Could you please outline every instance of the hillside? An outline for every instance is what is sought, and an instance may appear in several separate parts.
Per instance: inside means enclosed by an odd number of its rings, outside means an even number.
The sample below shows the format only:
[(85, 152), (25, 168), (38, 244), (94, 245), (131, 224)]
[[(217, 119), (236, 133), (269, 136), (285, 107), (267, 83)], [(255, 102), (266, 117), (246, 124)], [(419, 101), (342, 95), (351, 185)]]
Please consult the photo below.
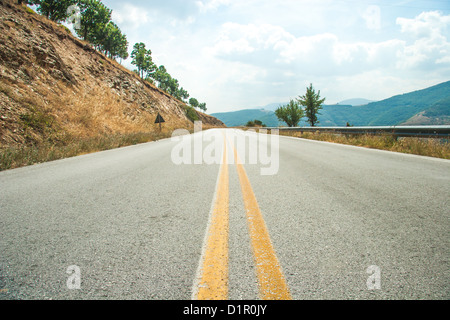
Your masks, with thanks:
[(225, 126), (232, 127), (245, 125), (249, 121), (256, 120), (260, 120), (266, 125), (270, 127), (275, 127), (281, 125), (286, 125), (282, 122), (279, 122), (275, 115), (273, 111), (262, 109), (244, 109), (246, 110), (235, 111), (233, 112), (215, 113), (211, 115), (219, 119), (227, 125)]
[[(450, 81), (424, 89), (392, 97), (381, 101), (375, 102), (360, 106), (344, 105), (340, 104), (334, 105), (324, 105), (318, 118), (320, 122), (318, 126), (344, 126), (348, 123), (357, 126), (379, 126), (402, 125), (441, 125), (450, 124)], [(245, 110), (226, 113), (212, 114), (229, 126), (234, 126), (245, 125), (246, 121), (264, 118), (263, 122), (270, 126), (277, 126), (278, 120), (273, 111), (262, 109), (249, 109)], [(307, 126), (305, 118), (301, 121), (300, 126)], [(267, 106), (272, 108), (283, 103), (278, 104), (271, 104)]]
[(443, 99), (434, 104), (429, 108), (415, 115), (402, 124), (406, 125), (418, 125), (422, 124), (435, 125), (441, 125), (450, 124), (450, 97)]
[[(106, 135), (135, 133), (156, 131), (158, 127), (154, 123), (158, 112), (166, 119), (162, 129), (168, 133), (177, 128), (193, 128), (193, 122), (186, 117), (185, 104), (145, 81), (129, 70), (95, 50), (87, 43), (75, 37), (64, 27), (46, 19), (24, 6), (16, 5), (15, 1), (0, 0), (0, 147), (17, 146), (45, 142), (64, 143), (70, 140)], [(223, 123), (211, 116), (197, 112), (205, 127), (212, 126), (223, 126)]]

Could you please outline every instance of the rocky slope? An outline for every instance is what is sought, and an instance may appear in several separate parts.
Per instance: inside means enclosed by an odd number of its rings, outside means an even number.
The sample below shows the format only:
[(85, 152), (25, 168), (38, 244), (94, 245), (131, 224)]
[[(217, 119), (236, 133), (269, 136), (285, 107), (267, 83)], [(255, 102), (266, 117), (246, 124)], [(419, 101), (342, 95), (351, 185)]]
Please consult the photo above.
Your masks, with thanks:
[[(63, 141), (68, 137), (74, 138), (90, 137), (105, 134), (147, 132), (159, 129), (154, 123), (159, 112), (166, 121), (163, 130), (173, 130), (177, 128), (193, 128), (193, 123), (186, 117), (185, 104), (145, 81), (115, 61), (109, 59), (93, 49), (87, 43), (76, 38), (64, 27), (46, 19), (25, 6), (17, 5), (15, 1), (0, 0), (0, 147), (47, 141)], [(199, 117), (205, 126), (224, 126), (222, 122), (210, 116), (198, 112)]]

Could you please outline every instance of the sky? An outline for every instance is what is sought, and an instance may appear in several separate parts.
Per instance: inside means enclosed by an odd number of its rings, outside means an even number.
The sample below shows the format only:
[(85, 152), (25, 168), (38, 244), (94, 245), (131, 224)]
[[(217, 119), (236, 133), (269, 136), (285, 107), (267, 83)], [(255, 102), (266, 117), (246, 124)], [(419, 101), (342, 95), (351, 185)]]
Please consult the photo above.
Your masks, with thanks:
[[(207, 104), (208, 113), (222, 112), (261, 107), (273, 103), (283, 103), (304, 94), (309, 83), (326, 98), (326, 104), (333, 104), (350, 98), (363, 98), (371, 100), (381, 100), (399, 94), (421, 89), (450, 80), (450, 0), (442, 0), (214, 0), (102, 0), (104, 4), (113, 10), (112, 19), (127, 37), (130, 44), (130, 53), (135, 42), (143, 42), (152, 52), (153, 61), (158, 65), (164, 65), (168, 71), (192, 97)], [(121, 63), (133, 70), (130, 58)]]

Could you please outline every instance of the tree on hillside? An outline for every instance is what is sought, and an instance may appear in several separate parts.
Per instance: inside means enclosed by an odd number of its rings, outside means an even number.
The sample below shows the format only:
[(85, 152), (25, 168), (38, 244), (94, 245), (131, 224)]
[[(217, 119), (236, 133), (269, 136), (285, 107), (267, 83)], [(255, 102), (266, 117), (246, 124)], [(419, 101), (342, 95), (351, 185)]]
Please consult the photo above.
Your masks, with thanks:
[(157, 83), (158, 88), (166, 92), (176, 98), (183, 101), (189, 98), (189, 94), (184, 88), (180, 88), (179, 81), (171, 76), (167, 71), (165, 67), (161, 65), (152, 73), (150, 75)]
[(280, 121), (284, 121), (289, 127), (296, 127), (304, 116), (304, 112), (297, 102), (291, 99), (289, 103), (288, 104), (284, 106), (280, 106), (279, 108), (275, 110), (275, 114)]
[(68, 16), (67, 10), (71, 5), (76, 4), (76, 0), (29, 0), (28, 4), (37, 6), (37, 11), (41, 14), (45, 16), (49, 19), (56, 22), (60, 22), (66, 20)]
[(112, 10), (108, 8), (99, 0), (78, 0), (76, 4), (77, 4), (80, 9), (81, 19), (81, 28), (76, 30), (77, 35), (81, 37), (82, 39), (94, 44), (98, 43), (100, 36), (101, 31), (104, 29), (111, 20)]
[(190, 98), (189, 101), (189, 103), (192, 107), (197, 108), (199, 105), (199, 103), (197, 99), (195, 98)]
[(189, 101), (189, 103), (192, 107), (201, 109), (201, 110), (205, 112), (207, 111), (206, 104), (207, 103), (199, 103), (199, 101), (195, 98), (191, 98)]
[(99, 29), (98, 33), (99, 37), (95, 40), (98, 50), (104, 52), (108, 56), (113, 59), (119, 58), (124, 59), (128, 59), (128, 42), (126, 36), (122, 34), (120, 29), (114, 22), (110, 21), (101, 31)]
[(145, 44), (141, 42), (134, 45), (133, 50), (131, 54), (131, 58), (133, 59), (131, 63), (137, 67), (138, 74), (144, 79), (149, 77), (153, 77), (153, 74), (156, 70), (156, 65), (153, 63), (151, 55), (152, 54), (151, 50), (147, 50)]
[(176, 95), (176, 96), (179, 100), (186, 101), (189, 97), (190, 96), (188, 92), (182, 87), (178, 90), (178, 91)]
[(169, 80), (170, 76), (167, 71), (165, 67), (166, 66), (160, 65), (152, 74), (152, 78), (156, 81), (158, 88), (159, 88), (165, 91), (165, 89)]
[(320, 99), (320, 89), (317, 94), (314, 89), (312, 84), (310, 84), (305, 95), (299, 97), (298, 102), (305, 107), (305, 114), (308, 119), (309, 124), (313, 127), (319, 122), (317, 116), (322, 108), (323, 103), (326, 99)]
[(169, 75), (169, 79), (167, 85), (166, 90), (170, 95), (175, 96), (177, 95), (179, 88), (179, 83), (177, 79), (173, 78)]
[(121, 41), (121, 43), (118, 50), (118, 58), (121, 58), (120, 63), (122, 63), (122, 59), (128, 59), (129, 55), (128, 50), (128, 40), (127, 40), (125, 35), (123, 35), (123, 37)]

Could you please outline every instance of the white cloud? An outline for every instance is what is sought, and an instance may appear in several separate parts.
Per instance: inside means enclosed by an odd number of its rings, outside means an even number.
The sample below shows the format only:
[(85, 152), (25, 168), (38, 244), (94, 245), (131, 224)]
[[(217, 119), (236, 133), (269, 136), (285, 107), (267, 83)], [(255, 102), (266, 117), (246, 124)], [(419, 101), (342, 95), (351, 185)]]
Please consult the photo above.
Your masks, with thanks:
[(259, 51), (279, 50), (294, 39), (294, 37), (280, 27), (264, 24), (259, 25), (251, 24), (244, 25), (236, 23), (227, 23), (223, 24), (215, 45), (211, 51), (212, 54), (218, 57), (234, 59), (233, 55), (240, 56), (243, 54), (250, 54)]
[(269, 65), (275, 65), (280, 68), (293, 68), (305, 74), (333, 75), (337, 73), (344, 74), (357, 74), (377, 69), (395, 73), (394, 69), (404, 70), (441, 67), (448, 63), (450, 54), (450, 43), (443, 33), (450, 24), (450, 16), (443, 16), (436, 12), (429, 12), (420, 15), (413, 19), (397, 18), (397, 24), (401, 26), (402, 33), (413, 34), (413, 42), (402, 39), (392, 39), (376, 42), (365, 42), (361, 41), (345, 42), (333, 33), (325, 33), (308, 36), (296, 37), (279, 26), (267, 24), (248, 24), (226, 23), (222, 25), (221, 32), (214, 46), (209, 52), (215, 57), (230, 61), (240, 62), (265, 68)]
[(228, 5), (230, 4), (230, 0), (204, 0), (200, 1), (196, 1), (196, 4), (199, 9), (201, 13), (206, 13), (212, 11), (214, 12), (217, 11), (220, 6), (224, 5)]
[(401, 27), (401, 31), (409, 37), (410, 42), (405, 46), (403, 51), (399, 53), (398, 67), (402, 69), (425, 69), (432, 71), (439, 69), (445, 72), (450, 72), (450, 43), (446, 36), (448, 34), (446, 30), (450, 29), (450, 15), (445, 16), (435, 10), (431, 12), (424, 12), (412, 19), (398, 18), (396, 22)]
[(137, 29), (143, 25), (147, 24), (150, 20), (148, 11), (141, 7), (135, 6), (129, 3), (125, 3), (120, 9), (113, 10), (112, 15), (112, 20), (121, 25), (125, 27), (128, 27), (133, 29)]
[(221, 59), (256, 65), (262, 68), (274, 65), (285, 71), (295, 69), (305, 75), (311, 74), (328, 75), (333, 75), (339, 72), (346, 74), (359, 73), (363, 69), (369, 69), (392, 66), (389, 62), (396, 58), (398, 52), (405, 43), (398, 40), (390, 40), (378, 43), (361, 42), (347, 43), (341, 41), (337, 35), (330, 33), (326, 33), (309, 36), (296, 37), (279, 26), (274, 26), (266, 24), (260, 25), (243, 25), (232, 23), (223, 24), (221, 34), (218, 38), (214, 47), (210, 49), (209, 53)]
[(443, 33), (450, 28), (450, 15), (444, 16), (438, 11), (433, 11), (429, 12), (424, 12), (412, 19), (403, 18), (401, 17), (397, 18), (396, 23), (401, 26), (401, 31), (404, 33), (414, 37), (415, 38), (432, 38)]

